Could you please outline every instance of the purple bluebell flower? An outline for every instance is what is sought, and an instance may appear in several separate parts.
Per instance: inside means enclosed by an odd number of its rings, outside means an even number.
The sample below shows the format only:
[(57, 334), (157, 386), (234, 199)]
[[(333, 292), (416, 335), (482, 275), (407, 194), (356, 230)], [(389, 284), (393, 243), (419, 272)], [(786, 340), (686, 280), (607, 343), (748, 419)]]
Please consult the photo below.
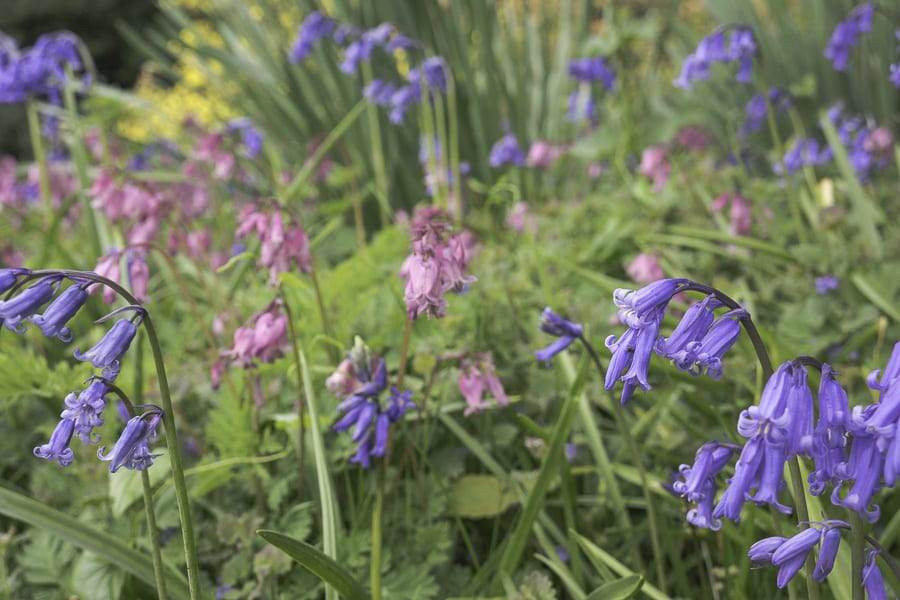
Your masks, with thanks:
[(758, 436), (753, 436), (744, 446), (735, 467), (735, 472), (723, 494), (714, 508), (712, 514), (713, 518), (727, 518), (736, 523), (739, 522), (743, 506), (748, 499), (750, 489), (758, 479), (758, 475), (765, 453), (763, 439)]
[(390, 107), (389, 118), (392, 123), (397, 124), (401, 124), (405, 117), (406, 111), (412, 106), (421, 100), (421, 88), (417, 85), (408, 84), (398, 88), (390, 95)]
[(690, 54), (684, 61), (680, 75), (673, 83), (677, 87), (691, 89), (693, 81), (709, 79), (710, 75), (709, 69), (712, 64), (718, 62), (726, 62), (730, 59), (725, 48), (725, 42), (724, 31), (719, 30), (702, 39), (694, 53)]
[(690, 365), (685, 369), (692, 375), (700, 375), (705, 371), (711, 378), (720, 378), (722, 374), (722, 356), (735, 344), (741, 333), (741, 320), (750, 316), (744, 309), (734, 309), (724, 313), (715, 320), (699, 341), (689, 342), (685, 347), (685, 355), (682, 359), (682, 364), (688, 362), (687, 357), (690, 357)]
[(93, 431), (95, 427), (100, 427), (105, 421), (100, 416), (106, 406), (105, 396), (108, 390), (106, 384), (100, 379), (94, 381), (85, 389), (78, 393), (74, 392), (67, 395), (64, 401), (66, 406), (60, 416), (65, 419), (70, 419), (74, 421), (74, 431), (84, 443), (97, 443), (100, 439), (99, 434)]
[(607, 91), (611, 91), (615, 89), (616, 74), (614, 69), (607, 63), (605, 57), (587, 57), (573, 60), (568, 63), (568, 72), (571, 77), (582, 83), (602, 82)]
[(812, 393), (808, 385), (808, 375), (806, 369), (801, 366), (794, 366), (793, 375), (787, 397), (785, 415), (788, 419), (786, 444), (789, 456), (811, 453), (813, 444), (814, 414), (814, 403)]
[[(848, 463), (839, 467), (842, 480), (834, 488), (831, 495), (832, 504), (854, 510), (865, 520), (870, 523), (877, 521), (880, 515), (880, 507), (872, 503), (872, 497), (878, 490), (884, 464), (884, 454), (877, 448), (875, 436), (862, 431), (856, 430), (853, 436)], [(841, 498), (841, 491), (846, 482), (853, 478), (853, 482), (845, 496)]]
[(863, 583), (867, 593), (869, 600), (887, 600), (887, 593), (882, 575), (877, 565), (876, 559), (879, 552), (873, 549), (867, 549), (868, 554), (862, 575)]
[(686, 518), (689, 522), (698, 527), (718, 530), (721, 526), (721, 520), (712, 516), (716, 491), (715, 477), (730, 460), (731, 456), (740, 449), (738, 446), (711, 441), (698, 448), (693, 465), (683, 464), (678, 468), (683, 480), (675, 481), (672, 486), (672, 491), (697, 505), (687, 512)]
[(94, 367), (103, 369), (117, 367), (120, 359), (127, 350), (137, 332), (137, 328), (143, 315), (143, 309), (135, 307), (135, 316), (131, 319), (120, 319), (113, 326), (95, 346), (83, 353), (77, 348), (74, 354), (76, 359), (92, 363)]
[(560, 338), (545, 348), (534, 352), (537, 359), (547, 365), (553, 357), (567, 348), (578, 339), (583, 339), (583, 326), (567, 320), (554, 312), (546, 306), (541, 315), (540, 329), (544, 332)]
[(413, 85), (421, 86), (421, 77), (428, 89), (434, 89), (443, 92), (447, 92), (447, 75), (449, 67), (444, 59), (438, 56), (433, 56), (424, 60), (421, 66), (410, 71), (407, 80)]
[(585, 90), (572, 92), (568, 97), (567, 104), (567, 121), (574, 123), (579, 123), (587, 121), (595, 123), (597, 119), (597, 111), (596, 104), (588, 89), (583, 89)]
[(63, 418), (57, 425), (52, 434), (48, 443), (34, 448), (33, 452), (36, 457), (42, 458), (48, 460), (55, 460), (63, 467), (70, 466), (74, 459), (74, 453), (69, 447), (70, 442), (75, 428), (75, 422), (71, 419)]
[(335, 28), (335, 21), (325, 16), (317, 10), (308, 15), (298, 29), (297, 34), (290, 52), (290, 58), (291, 62), (296, 63), (303, 61), (312, 51), (316, 43), (323, 38), (327, 37)]
[(729, 60), (738, 62), (738, 70), (736, 76), (736, 80), (741, 83), (751, 83), (751, 72), (753, 61), (757, 48), (751, 28), (741, 27), (733, 30), (731, 34), (729, 50)]
[(46, 337), (57, 337), (64, 342), (69, 342), (72, 338), (72, 332), (66, 324), (81, 308), (85, 303), (88, 297), (88, 293), (82, 284), (73, 284), (51, 302), (43, 314), (30, 317), (31, 322), (38, 326)]
[(397, 50), (415, 48), (417, 45), (415, 41), (402, 34), (396, 32), (387, 43), (385, 46), (385, 50), (392, 53)]
[(356, 453), (349, 460), (365, 468), (371, 465), (371, 457), (382, 457), (386, 454), (389, 435), (390, 425), (402, 419), (406, 411), (416, 406), (410, 401), (412, 390), (401, 392), (394, 386), (386, 403), (382, 405), (380, 396), (387, 386), (387, 373), (384, 359), (376, 359), (361, 340), (357, 337), (354, 346), (348, 354), (348, 358), (356, 378), (363, 384), (347, 397), (338, 407), (338, 411), (345, 414), (333, 425), (332, 430), (340, 432), (353, 428), (351, 439), (358, 444)]
[(121, 467), (132, 470), (144, 470), (152, 465), (152, 459), (157, 456), (150, 453), (149, 444), (155, 438), (157, 425), (162, 417), (163, 412), (161, 408), (151, 405), (147, 411), (142, 414), (129, 419), (121, 435), (111, 450), (104, 456), (106, 446), (101, 447), (98, 451), (98, 458), (103, 461), (109, 462), (109, 472), (114, 473)]
[(845, 21), (840, 22), (834, 29), (823, 56), (832, 61), (833, 68), (838, 71), (847, 71), (850, 50), (858, 44), (860, 34), (871, 31), (874, 8), (874, 3), (864, 3), (853, 10)]
[(671, 335), (667, 337), (661, 336), (657, 342), (656, 347), (657, 353), (674, 362), (679, 369), (686, 370), (693, 364), (693, 355), (685, 350), (690, 343), (701, 341), (715, 319), (714, 310), (723, 305), (712, 295), (708, 295), (701, 301), (692, 305), (688, 308)]
[(778, 536), (763, 539), (753, 544), (747, 553), (754, 564), (762, 565), (767, 563), (780, 568), (777, 579), (777, 586), (783, 589), (802, 567), (813, 548), (819, 546), (818, 558), (815, 564), (813, 575), (816, 581), (823, 582), (832, 570), (841, 539), (841, 529), (850, 528), (846, 521), (833, 520), (813, 525), (790, 538)]
[(499, 168), (507, 164), (515, 166), (523, 166), (525, 163), (525, 155), (523, 151), (519, 146), (515, 134), (508, 133), (495, 143), (491, 149), (489, 156), (489, 165), (494, 168)]
[(837, 289), (839, 282), (837, 278), (830, 275), (818, 277), (815, 280), (815, 287), (817, 294), (824, 295)]
[(252, 159), (259, 155), (263, 140), (262, 135), (258, 129), (254, 127), (252, 121), (248, 118), (244, 117), (231, 120), (226, 126), (226, 132), (232, 132), (239, 131), (241, 136), (241, 141), (247, 151), (247, 156)]
[(839, 466), (846, 462), (847, 431), (850, 424), (850, 411), (847, 393), (837, 381), (831, 365), (823, 364), (818, 393), (819, 416), (813, 436), (811, 453), (815, 463), (815, 469), (808, 477), (810, 493), (817, 495), (823, 491), (826, 484), (836, 485), (841, 481)]
[(890, 72), (889, 81), (896, 87), (900, 88), (900, 63), (889, 65)]
[(396, 89), (395, 84), (379, 79), (374, 79), (363, 88), (363, 96), (370, 102), (378, 106), (386, 106), (390, 104), (392, 96)]
[(785, 154), (783, 158), (783, 168), (781, 163), (777, 163), (773, 169), (777, 174), (782, 174), (786, 170), (787, 174), (792, 174), (807, 165), (812, 166), (824, 164), (830, 161), (833, 157), (833, 153), (830, 147), (826, 146), (820, 149), (819, 142), (813, 138), (807, 139), (798, 139), (791, 148)]
[(673, 279), (669, 278), (656, 281), (638, 290), (619, 288), (614, 291), (614, 303), (619, 309), (617, 314), (620, 322), (631, 327), (639, 327), (655, 319), (658, 310), (665, 310), (671, 298), (691, 282), (687, 279)]
[(337, 43), (341, 45), (345, 44), (349, 39), (360, 35), (360, 31), (359, 28), (352, 25), (342, 25), (336, 29), (333, 35), (333, 40)]
[(49, 301), (57, 291), (59, 278), (44, 278), (9, 299), (0, 301), (0, 322), (9, 330), (20, 334), (25, 332), (25, 327), (23, 322), (36, 313), (40, 307)]
[(16, 283), (20, 275), (27, 274), (31, 271), (26, 269), (16, 268), (4, 268), (0, 270), (0, 294), (4, 294), (12, 288)]
[(374, 28), (364, 32), (345, 49), (344, 59), (338, 68), (343, 72), (350, 75), (355, 74), (360, 63), (369, 60), (375, 47), (384, 46), (387, 42), (390, 35), (394, 30), (393, 24), (388, 23), (382, 23)]
[(0, 56), (0, 103), (18, 103), (35, 96), (48, 96), (50, 102), (57, 105), (61, 103), (61, 88), (69, 77), (68, 71), (75, 72), (82, 70), (83, 64), (79, 50), (81, 43), (75, 34), (65, 31), (41, 35), (31, 48), (20, 50), (12, 39), (5, 35), (1, 41), (3, 46)]
[[(759, 131), (763, 126), (765, 122), (767, 114), (767, 106), (764, 95), (761, 93), (753, 96), (747, 104), (745, 108), (746, 119), (739, 132), (739, 137), (744, 138), (749, 134)], [(768, 92), (769, 100), (775, 110), (784, 110), (791, 106), (791, 100), (788, 94), (777, 88), (770, 88)]]

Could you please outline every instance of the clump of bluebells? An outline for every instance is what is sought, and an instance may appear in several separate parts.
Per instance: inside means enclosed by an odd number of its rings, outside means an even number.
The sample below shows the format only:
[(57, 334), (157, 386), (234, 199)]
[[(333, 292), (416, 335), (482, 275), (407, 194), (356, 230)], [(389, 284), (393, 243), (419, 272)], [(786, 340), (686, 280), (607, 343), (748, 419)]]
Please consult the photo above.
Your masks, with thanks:
[(575, 59), (568, 63), (568, 75), (579, 83), (579, 89), (571, 93), (567, 102), (568, 107), (567, 120), (571, 122), (596, 122), (596, 104), (591, 89), (591, 85), (596, 82), (601, 83), (604, 89), (611, 92), (615, 89), (616, 71), (607, 63), (606, 58), (598, 56)]
[(14, 39), (0, 32), (0, 103), (20, 103), (36, 97), (46, 97), (53, 104), (58, 105), (62, 103), (62, 89), (68, 81), (83, 76), (84, 64), (81, 51), (83, 46), (79, 38), (73, 33), (66, 31), (61, 31), (40, 36), (31, 48), (20, 48)]
[[(316, 11), (309, 14), (300, 26), (289, 54), (291, 62), (299, 63), (307, 59), (318, 43), (331, 35), (334, 42), (343, 47), (343, 59), (338, 66), (339, 70), (348, 75), (356, 75), (359, 71), (360, 64), (371, 60), (373, 52), (379, 47), (390, 56), (397, 51), (421, 47), (416, 42), (399, 32), (392, 23), (382, 23), (372, 29), (364, 30), (352, 25), (339, 26), (335, 20)], [(439, 56), (429, 56), (408, 72), (402, 81), (393, 81), (378, 77), (369, 81), (363, 90), (363, 95), (367, 101), (375, 105), (388, 108), (390, 122), (401, 125), (409, 108), (422, 102), (423, 96), (447, 92), (449, 68), (445, 60)]]
[(392, 385), (387, 400), (383, 401), (380, 397), (387, 388), (387, 371), (385, 361), (371, 352), (358, 336), (353, 347), (347, 354), (347, 358), (329, 379), (328, 387), (340, 395), (347, 394), (337, 410), (344, 415), (332, 426), (335, 431), (342, 432), (352, 429), (352, 441), (358, 444), (357, 452), (349, 461), (369, 469), (373, 457), (382, 457), (387, 453), (391, 425), (402, 419), (408, 410), (416, 407), (411, 400), (412, 390), (402, 391)]
[(854, 8), (846, 19), (838, 24), (834, 29), (823, 55), (830, 60), (834, 69), (838, 71), (847, 71), (850, 51), (858, 45), (860, 34), (871, 32), (874, 13), (874, 3), (865, 3)]
[[(95, 429), (105, 423), (102, 414), (107, 404), (107, 394), (117, 390), (114, 385), (120, 369), (120, 361), (132, 342), (146, 313), (142, 306), (132, 305), (115, 310), (97, 322), (103, 322), (123, 314), (131, 315), (118, 319), (98, 343), (86, 350), (76, 349), (73, 356), (78, 360), (91, 363), (101, 373), (88, 379), (84, 389), (75, 391), (66, 396), (60, 420), (47, 443), (35, 447), (33, 453), (37, 457), (58, 462), (62, 466), (70, 466), (74, 460), (74, 453), (70, 446), (72, 437), (77, 434), (83, 443), (98, 443), (101, 437)], [(68, 343), (74, 338), (68, 323), (86, 303), (91, 288), (100, 284), (100, 279), (93, 273), (58, 271), (33, 272), (26, 269), (0, 269), (0, 294), (7, 294), (0, 302), (0, 324), (8, 330), (20, 334), (25, 333), (29, 322), (39, 328), (44, 335)], [(114, 472), (121, 468), (143, 470), (150, 466), (155, 455), (150, 452), (149, 444), (155, 440), (157, 427), (163, 412), (158, 406), (142, 406), (143, 412), (129, 420), (121, 436), (109, 452), (102, 446), (98, 452), (99, 459), (110, 463), (109, 470)]]
[[(719, 29), (703, 39), (698, 45), (694, 52), (685, 59), (679, 77), (672, 83), (676, 86), (686, 89), (691, 89), (694, 82), (711, 79), (710, 69), (713, 64), (720, 63), (726, 64), (737, 63), (738, 67), (735, 79), (741, 83), (750, 83), (753, 60), (757, 50), (757, 45), (751, 28), (740, 26), (734, 26)], [(727, 44), (726, 35), (731, 35)]]

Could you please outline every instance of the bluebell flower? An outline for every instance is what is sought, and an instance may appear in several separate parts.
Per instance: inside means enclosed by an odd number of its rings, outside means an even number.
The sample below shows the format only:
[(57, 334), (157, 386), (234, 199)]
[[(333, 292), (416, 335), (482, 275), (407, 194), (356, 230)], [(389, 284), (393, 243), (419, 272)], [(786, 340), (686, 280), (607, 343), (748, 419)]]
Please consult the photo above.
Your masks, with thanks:
[(879, 551), (872, 549), (867, 549), (868, 554), (862, 575), (863, 583), (867, 593), (869, 600), (887, 600), (887, 593), (882, 575), (877, 565), (876, 559)]
[(839, 281), (836, 277), (829, 275), (818, 277), (814, 281), (817, 294), (823, 295), (835, 290), (838, 288)]
[(308, 15), (298, 29), (296, 37), (290, 52), (290, 58), (291, 62), (296, 63), (303, 61), (312, 51), (316, 43), (323, 38), (327, 37), (335, 28), (335, 21), (325, 16), (317, 10)]
[(390, 105), (389, 120), (395, 124), (401, 124), (405, 117), (406, 111), (412, 106), (421, 100), (421, 88), (417, 85), (408, 84), (398, 88), (391, 94), (390, 101)]
[(682, 317), (670, 336), (666, 337), (661, 336), (656, 345), (656, 351), (667, 359), (672, 360), (679, 369), (686, 370), (693, 364), (692, 355), (686, 349), (688, 345), (702, 340), (707, 331), (715, 319), (714, 310), (723, 305), (712, 295), (708, 295), (703, 300), (690, 306)]
[[(753, 96), (745, 107), (746, 119), (739, 131), (739, 137), (744, 138), (749, 134), (759, 131), (764, 125), (767, 115), (767, 107), (765, 96), (761, 93)], [(777, 88), (770, 88), (768, 92), (769, 100), (775, 110), (784, 110), (791, 106), (790, 96)]]
[(396, 32), (387, 43), (385, 46), (385, 50), (392, 53), (397, 50), (404, 49), (410, 49), (416, 47), (417, 45), (415, 41), (402, 34)]
[(830, 161), (833, 157), (833, 152), (830, 147), (826, 146), (820, 149), (819, 142), (813, 138), (796, 140), (794, 144), (785, 154), (783, 158), (783, 168), (781, 163), (777, 163), (773, 168), (774, 172), (778, 174), (783, 174), (786, 169), (787, 174), (792, 174), (803, 167), (808, 166), (822, 165)]
[(57, 425), (52, 434), (48, 443), (34, 448), (33, 452), (36, 457), (42, 458), (48, 460), (55, 460), (63, 467), (70, 466), (74, 458), (74, 453), (69, 447), (70, 442), (74, 431), (75, 424), (72, 419), (63, 418)]
[(358, 27), (351, 25), (342, 25), (336, 29), (333, 35), (333, 40), (337, 43), (342, 45), (346, 43), (348, 39), (359, 36), (360, 35), (360, 31)]
[(683, 480), (675, 481), (672, 486), (673, 492), (686, 498), (697, 506), (688, 511), (686, 518), (689, 522), (698, 527), (718, 530), (721, 526), (721, 520), (713, 517), (714, 502), (716, 492), (715, 477), (730, 460), (732, 455), (740, 449), (739, 446), (711, 441), (700, 447), (697, 451), (693, 465), (683, 464), (678, 468)]
[(127, 350), (137, 332), (137, 328), (143, 316), (143, 309), (139, 307), (132, 307), (136, 315), (131, 319), (120, 319), (113, 326), (95, 346), (83, 353), (78, 348), (74, 353), (75, 358), (82, 361), (91, 362), (95, 368), (105, 369), (110, 368), (117, 369), (120, 358)]
[(822, 364), (821, 375), (818, 396), (819, 415), (814, 433), (811, 453), (815, 463), (815, 468), (808, 477), (810, 493), (817, 495), (823, 491), (826, 484), (837, 485), (841, 480), (839, 468), (847, 459), (846, 449), (848, 428), (850, 424), (850, 411), (847, 393), (837, 381), (832, 366)]
[(363, 90), (363, 95), (369, 102), (378, 106), (386, 106), (390, 104), (392, 96), (396, 89), (395, 84), (379, 79), (373, 79), (370, 83), (365, 86)]
[[(879, 450), (876, 444), (876, 437), (860, 429), (853, 432), (853, 437), (848, 462), (844, 465), (840, 465), (839, 470), (841, 480), (834, 488), (831, 495), (832, 504), (854, 510), (865, 520), (870, 523), (877, 521), (880, 515), (880, 507), (872, 502), (872, 496), (878, 491), (884, 465), (885, 454)], [(845, 496), (841, 498), (841, 491), (847, 481), (852, 479), (853, 482)]]
[(0, 103), (17, 103), (25, 101), (30, 97), (46, 95), (52, 104), (61, 104), (61, 88), (69, 76), (67, 70), (74, 72), (81, 70), (83, 66), (79, 50), (81, 42), (72, 32), (62, 31), (40, 36), (31, 48), (20, 50), (12, 39), (4, 36), (2, 40), (5, 52), (0, 57)]
[(734, 61), (738, 62), (738, 70), (736, 76), (736, 80), (741, 83), (751, 83), (751, 76), (752, 62), (757, 49), (756, 43), (751, 29), (743, 27), (732, 30), (728, 55), (730, 61)]
[(0, 270), (0, 295), (4, 294), (10, 290), (17, 283), (19, 275), (24, 275), (30, 273), (29, 269), (17, 268), (4, 268)]
[(0, 322), (9, 330), (20, 334), (25, 332), (25, 327), (23, 322), (33, 315), (46, 303), (53, 297), (57, 290), (59, 278), (44, 278), (9, 299), (0, 301)]
[(553, 312), (549, 307), (545, 307), (541, 316), (540, 329), (544, 332), (559, 338), (547, 347), (534, 352), (537, 359), (547, 365), (553, 357), (567, 348), (578, 339), (583, 339), (583, 326), (567, 320)]
[(425, 85), (430, 89), (434, 89), (443, 92), (447, 92), (447, 75), (449, 67), (444, 59), (438, 56), (433, 56), (424, 60), (420, 67), (411, 70), (407, 77), (408, 81), (413, 85), (421, 85), (420, 78), (424, 79)]
[(596, 104), (588, 89), (583, 89), (585, 90), (572, 92), (568, 97), (567, 104), (567, 121), (574, 123), (579, 123), (587, 121), (596, 122), (597, 116), (597, 111)]
[(696, 376), (706, 372), (711, 378), (719, 378), (722, 374), (722, 357), (737, 341), (741, 332), (741, 320), (750, 316), (744, 309), (734, 309), (724, 313), (717, 318), (699, 341), (692, 341), (685, 345), (683, 357), (675, 363), (678, 367)]
[(88, 293), (83, 285), (77, 283), (70, 286), (47, 307), (43, 314), (30, 317), (31, 321), (40, 328), (43, 334), (48, 337), (57, 337), (64, 342), (69, 342), (72, 338), (71, 329), (65, 325), (82, 308), (88, 297)]
[(823, 56), (832, 61), (833, 69), (840, 71), (847, 71), (850, 50), (858, 44), (860, 34), (871, 31), (874, 8), (873, 3), (865, 3), (855, 8), (845, 21), (840, 22), (834, 29)]
[(724, 31), (719, 30), (702, 39), (694, 53), (690, 54), (684, 61), (680, 75), (673, 83), (677, 87), (691, 89), (693, 81), (709, 79), (710, 75), (709, 69), (711, 65), (717, 62), (727, 62), (729, 57), (725, 47)]
[(601, 82), (608, 91), (612, 91), (615, 87), (616, 75), (615, 70), (607, 64), (606, 58), (597, 56), (599, 57), (589, 57), (577, 59), (570, 61), (568, 65), (568, 72), (571, 77), (582, 83)]
[(498, 168), (508, 164), (515, 166), (523, 166), (525, 163), (525, 155), (523, 151), (519, 146), (515, 134), (508, 133), (495, 143), (491, 149), (489, 156), (489, 163), (491, 167)]
[(359, 63), (370, 60), (373, 50), (379, 46), (384, 46), (387, 42), (390, 35), (394, 30), (393, 24), (388, 23), (382, 23), (374, 28), (364, 32), (345, 49), (344, 58), (338, 69), (347, 74), (355, 74), (358, 68)]
[(402, 419), (406, 411), (415, 406), (410, 400), (412, 392), (408, 390), (402, 393), (395, 387), (391, 387), (391, 393), (385, 405), (381, 405), (380, 396), (387, 386), (387, 373), (384, 360), (375, 358), (358, 337), (348, 356), (355, 377), (363, 384), (354, 391), (338, 406), (338, 411), (344, 415), (331, 427), (337, 432), (347, 431), (353, 428), (351, 440), (358, 444), (356, 453), (349, 460), (365, 468), (371, 465), (371, 457), (382, 457), (386, 454), (390, 425)]
[(813, 573), (814, 580), (822, 583), (833, 568), (841, 539), (841, 529), (850, 527), (845, 521), (832, 520), (812, 525), (790, 538), (778, 536), (763, 539), (753, 544), (748, 551), (748, 555), (754, 564), (761, 565), (767, 563), (780, 568), (777, 578), (777, 586), (783, 589), (804, 565), (810, 552), (818, 545), (819, 550)]
[(900, 88), (900, 63), (889, 65), (890, 72), (889, 81), (896, 87)]
[(99, 427), (104, 423), (104, 419), (100, 416), (106, 406), (105, 396), (108, 390), (107, 386), (102, 380), (96, 379), (88, 387), (78, 393), (74, 392), (67, 395), (64, 401), (66, 406), (60, 416), (65, 419), (70, 419), (74, 421), (74, 431), (84, 443), (95, 443), (99, 441), (100, 437), (98, 433), (94, 432), (94, 428)]
[(247, 151), (247, 156), (252, 159), (259, 155), (263, 140), (262, 135), (258, 129), (254, 127), (252, 121), (248, 118), (244, 117), (231, 120), (227, 123), (225, 132), (229, 133), (239, 131), (241, 136), (241, 141)]
[(144, 470), (152, 465), (152, 459), (158, 456), (150, 453), (149, 444), (155, 438), (157, 425), (162, 417), (163, 412), (161, 408), (151, 405), (147, 411), (140, 415), (131, 418), (127, 423), (121, 435), (111, 450), (104, 456), (106, 446), (101, 447), (98, 451), (98, 458), (103, 461), (109, 462), (109, 472), (114, 473), (121, 467), (132, 470)]

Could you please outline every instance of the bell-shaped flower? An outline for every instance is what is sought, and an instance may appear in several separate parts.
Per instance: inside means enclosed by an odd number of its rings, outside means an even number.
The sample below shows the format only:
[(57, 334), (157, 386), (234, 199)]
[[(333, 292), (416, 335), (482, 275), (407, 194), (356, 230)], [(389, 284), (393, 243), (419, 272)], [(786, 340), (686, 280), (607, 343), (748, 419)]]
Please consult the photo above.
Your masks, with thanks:
[(9, 330), (20, 334), (25, 332), (24, 321), (36, 313), (42, 305), (48, 302), (56, 292), (58, 279), (54, 280), (45, 278), (8, 299), (0, 301), (0, 322)]
[(877, 565), (876, 559), (879, 552), (873, 549), (868, 549), (868, 554), (862, 574), (863, 584), (866, 590), (869, 600), (887, 600), (887, 593), (882, 575)]
[(156, 428), (162, 416), (162, 409), (154, 406), (151, 410), (132, 418), (127, 422), (124, 430), (110, 452), (103, 456), (107, 446), (101, 447), (98, 451), (98, 459), (109, 462), (109, 472), (114, 473), (123, 466), (127, 469), (136, 470), (144, 470), (150, 465), (154, 456), (149, 451), (149, 441), (156, 435)]
[(69, 447), (70, 442), (75, 428), (75, 423), (72, 419), (64, 418), (57, 424), (48, 443), (34, 447), (33, 452), (35, 456), (41, 458), (49, 460), (56, 460), (61, 466), (65, 467), (72, 464), (74, 457), (74, 453)]
[(43, 314), (34, 316), (29, 319), (37, 325), (46, 337), (57, 337), (64, 342), (69, 342), (72, 338), (71, 330), (66, 325), (71, 318), (78, 312), (87, 300), (88, 293), (81, 284), (73, 284), (62, 293), (46, 308)]
[(101, 426), (105, 421), (100, 416), (106, 406), (105, 395), (107, 391), (107, 385), (100, 379), (93, 381), (86, 389), (77, 393), (73, 392), (67, 395), (65, 399), (66, 408), (62, 412), (60, 416), (65, 419), (72, 419), (74, 423), (74, 429), (84, 443), (98, 442), (100, 438), (99, 434), (92, 431), (97, 427)]
[(80, 349), (76, 349), (74, 355), (76, 359), (92, 363), (94, 367), (101, 368), (114, 367), (125, 353), (136, 334), (138, 324), (130, 319), (119, 319), (98, 343), (87, 351), (82, 353)]
[(554, 312), (546, 306), (541, 315), (540, 329), (544, 332), (559, 338), (548, 346), (534, 352), (537, 359), (547, 365), (553, 357), (567, 348), (578, 339), (583, 339), (583, 326), (567, 320)]

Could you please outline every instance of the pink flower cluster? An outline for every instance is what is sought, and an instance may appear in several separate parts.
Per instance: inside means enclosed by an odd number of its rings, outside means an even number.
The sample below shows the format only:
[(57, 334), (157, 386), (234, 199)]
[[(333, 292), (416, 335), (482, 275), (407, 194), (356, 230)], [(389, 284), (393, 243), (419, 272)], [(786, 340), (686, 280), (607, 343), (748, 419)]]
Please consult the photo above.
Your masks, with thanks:
[(154, 185), (130, 181), (124, 178), (118, 178), (111, 168), (102, 168), (88, 193), (92, 198), (91, 206), (100, 211), (114, 224), (122, 224), (125, 228), (125, 238), (129, 245), (139, 245), (151, 243), (157, 238), (160, 224), (164, 217), (172, 211), (173, 205), (168, 196)]
[(568, 151), (569, 145), (565, 144), (557, 145), (543, 140), (539, 140), (532, 143), (529, 149), (526, 159), (526, 166), (533, 168), (546, 169), (553, 165), (558, 159)]
[(668, 160), (668, 149), (663, 143), (648, 147), (643, 151), (640, 164), (638, 168), (639, 173), (648, 177), (653, 181), (653, 192), (659, 192), (663, 189), (671, 174), (671, 165)]
[[(139, 302), (144, 303), (149, 301), (148, 289), (149, 275), (149, 270), (146, 258), (147, 252), (143, 249), (135, 248), (124, 251), (114, 250), (100, 258), (94, 272), (124, 286), (129, 289)], [(115, 301), (117, 297), (116, 293), (110, 288), (106, 286), (94, 286), (90, 289), (92, 293), (102, 288), (102, 297), (104, 302), (111, 303)], [(124, 280), (121, 265), (123, 257), (126, 265)]]
[(270, 363), (282, 356), (287, 346), (287, 318), (280, 310), (280, 304), (276, 301), (250, 319), (249, 324), (240, 327), (233, 333), (233, 347), (220, 352), (219, 358), (212, 367), (211, 378), (213, 389), (218, 388), (222, 374), (228, 365), (235, 365), (245, 368), (253, 368), (258, 362)]
[(307, 234), (299, 224), (291, 221), (286, 230), (281, 210), (275, 210), (271, 215), (251, 204), (242, 210), (239, 217), (240, 223), (236, 231), (237, 237), (242, 239), (255, 232), (260, 244), (259, 264), (270, 271), (269, 284), (276, 285), (279, 274), (290, 270), (293, 263), (301, 272), (308, 273), (312, 271), (312, 262)]
[[(25, 180), (20, 180), (18, 173), (18, 164), (12, 156), (0, 157), (0, 209), (9, 210), (11, 215), (4, 217), (16, 224), (20, 223), (32, 206), (40, 206), (40, 170), (37, 164), (31, 164), (28, 168)], [(59, 209), (65, 200), (77, 192), (77, 184), (70, 162), (48, 162), (48, 176), (52, 206)], [(76, 202), (69, 210), (67, 217), (69, 221), (74, 220), (80, 207)]]
[(465, 231), (458, 235), (450, 235), (451, 228), (442, 210), (432, 206), (416, 208), (410, 228), (413, 250), (404, 263), (399, 274), (406, 282), (404, 297), (407, 305), (407, 314), (410, 319), (415, 319), (422, 314), (439, 318), (444, 316), (448, 305), (445, 295), (448, 291), (463, 292), (477, 279), (464, 273), (470, 261), (470, 255), (474, 241), (470, 233)]
[(711, 204), (711, 210), (715, 213), (721, 212), (728, 207), (729, 231), (732, 235), (748, 235), (751, 231), (752, 223), (753, 219), (751, 207), (749, 202), (736, 193), (724, 193), (716, 197)]
[(509, 402), (503, 387), (496, 375), (495, 367), (489, 354), (473, 354), (468, 358), (461, 361), (462, 373), (458, 383), (459, 389), (468, 406), (464, 412), (464, 416), (468, 416), (474, 413), (480, 412), (490, 407), (484, 396), (486, 391), (491, 394), (499, 406), (507, 406)]
[(646, 253), (641, 253), (634, 258), (626, 267), (626, 273), (638, 284), (645, 285), (664, 278), (664, 274), (657, 255)]

